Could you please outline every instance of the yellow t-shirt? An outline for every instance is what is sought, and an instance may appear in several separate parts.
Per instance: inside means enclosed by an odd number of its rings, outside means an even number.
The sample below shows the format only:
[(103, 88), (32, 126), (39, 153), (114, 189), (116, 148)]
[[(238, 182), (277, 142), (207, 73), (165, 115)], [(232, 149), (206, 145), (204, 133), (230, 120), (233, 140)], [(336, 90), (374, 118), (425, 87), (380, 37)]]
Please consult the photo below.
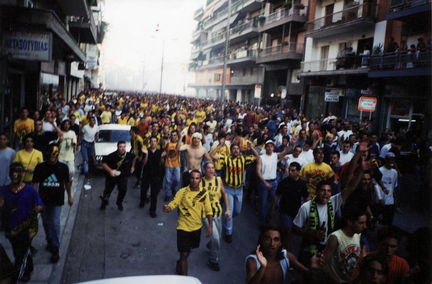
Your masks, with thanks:
[(210, 203), (209, 195), (207, 191), (200, 187), (200, 189), (196, 191), (191, 191), (189, 185), (179, 190), (176, 194), (174, 198), (168, 205), (171, 209), (178, 208), (178, 220), (177, 229), (189, 232), (196, 231), (202, 227), (202, 216), (212, 215), (212, 209)]
[(25, 135), (30, 133), (34, 131), (34, 120), (29, 118), (28, 118), (24, 120), (20, 119), (15, 120), (13, 130), (14, 134), (16, 135), (18, 139), (22, 140)]
[(129, 120), (128, 120), (127, 124), (131, 126), (135, 126), (136, 124), (136, 122), (134, 118), (132, 117), (131, 116)]
[[(14, 162), (18, 162), (21, 163), (24, 167), (29, 169), (34, 170), (34, 169), (38, 163), (43, 162), (43, 156), (41, 152), (35, 149), (34, 148), (32, 152), (28, 152), (24, 149), (21, 150), (17, 152), (15, 157)], [(33, 173), (26, 173), (24, 176), (24, 182), (32, 182), (33, 177)]]
[(327, 164), (323, 162), (319, 164), (312, 162), (307, 164), (302, 168), (300, 172), (300, 176), (306, 179), (307, 183), (307, 187), (309, 198), (315, 197), (316, 193), (316, 186), (320, 181), (327, 180), (333, 177), (334, 173), (331, 167)]
[[(229, 156), (230, 154), (230, 150), (229, 146), (225, 144), (225, 145), (220, 148), (216, 153), (219, 156)], [(220, 159), (216, 159), (214, 162), (215, 170), (217, 171), (221, 171), (223, 167), (223, 161)], [(212, 147), (211, 151), (215, 149), (218, 146), (216, 145)]]
[(111, 123), (112, 117), (112, 113), (109, 111), (103, 111), (100, 116), (102, 124), (107, 124)]
[(204, 177), (201, 182), (201, 187), (205, 189), (206, 189), (209, 195), (210, 202), (212, 209), (213, 217), (220, 217), (222, 214), (222, 207), (220, 202), (222, 195), (221, 187), (222, 183), (222, 181), (221, 177), (214, 177), (210, 180), (208, 180)]
[(137, 135), (135, 139), (133, 141), (133, 151), (135, 156), (140, 156), (141, 152), (142, 154), (142, 149), (144, 145), (144, 141), (142, 137), (139, 135)]
[(170, 142), (166, 144), (166, 148), (167, 156), (165, 162), (165, 167), (169, 168), (173, 168), (180, 167), (180, 158), (179, 151), (177, 151), (177, 143)]
[(127, 125), (128, 120), (128, 116), (127, 116), (123, 118), (119, 117), (117, 123), (118, 124), (123, 125)]
[(206, 116), (206, 112), (202, 110), (200, 110), (195, 113), (195, 118), (197, 122), (198, 123), (199, 123), (205, 120)]

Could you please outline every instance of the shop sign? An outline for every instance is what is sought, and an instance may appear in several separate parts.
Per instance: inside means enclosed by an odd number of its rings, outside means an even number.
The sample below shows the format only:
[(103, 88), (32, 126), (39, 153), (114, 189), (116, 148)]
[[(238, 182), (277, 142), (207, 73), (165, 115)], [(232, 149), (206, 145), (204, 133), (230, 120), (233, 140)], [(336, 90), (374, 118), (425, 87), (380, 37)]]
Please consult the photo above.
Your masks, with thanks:
[(262, 85), (258, 84), (256, 84), (255, 87), (254, 98), (261, 98)]
[(13, 59), (17, 59), (35, 61), (52, 61), (52, 33), (35, 33), (13, 32), (3, 34), (3, 40), (2, 45), (5, 53), (11, 55)]
[(325, 92), (325, 102), (339, 102), (339, 92)]
[(377, 103), (377, 98), (373, 97), (367, 97), (363, 96), (359, 98), (358, 107), (358, 111), (365, 112), (375, 112)]

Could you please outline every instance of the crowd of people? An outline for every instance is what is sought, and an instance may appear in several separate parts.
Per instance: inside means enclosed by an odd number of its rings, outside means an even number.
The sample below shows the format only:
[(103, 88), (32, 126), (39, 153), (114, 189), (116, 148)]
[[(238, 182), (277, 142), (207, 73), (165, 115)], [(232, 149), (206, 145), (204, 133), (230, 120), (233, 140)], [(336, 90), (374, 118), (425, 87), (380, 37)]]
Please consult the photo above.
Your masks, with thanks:
[[(94, 145), (98, 138), (99, 126), (103, 124), (130, 125), (132, 151), (126, 152), (126, 141), (118, 142), (116, 151), (102, 158), (102, 167), (106, 175), (105, 187), (101, 196), (100, 210), (106, 210), (111, 193), (117, 187), (117, 209), (122, 211), (130, 178), (141, 191), (137, 206), (143, 208), (148, 201), (150, 217), (157, 218), (158, 193), (163, 192), (163, 212), (169, 212), (178, 208), (177, 244), (179, 255), (175, 271), (182, 276), (188, 273), (188, 257), (192, 249), (199, 247), (202, 227), (206, 228), (209, 269), (220, 271), (222, 239), (227, 245), (241, 239), (232, 237), (243, 233), (235, 230), (235, 220), (241, 213), (243, 200), (255, 205), (260, 232), (258, 244), (245, 261), (247, 283), (426, 283), (430, 281), (429, 260), (419, 247), (430, 248), (430, 241), (419, 233), (411, 248), (404, 248), (408, 260), (397, 255), (402, 235), (393, 225), (395, 213), (399, 209), (401, 176), (407, 168), (422, 178), (429, 149), (414, 133), (386, 130), (380, 135), (374, 131), (372, 122), (367, 119), (355, 124), (330, 114), (316, 119), (306, 118), (304, 114), (282, 105), (266, 106), (228, 102), (221, 104), (215, 101), (164, 95), (146, 95), (125, 93), (106, 95), (101, 91), (86, 91), (67, 102), (59, 93), (45, 100), (41, 109), (31, 112), (23, 107), (20, 116), (13, 124), (13, 135), (0, 134), (0, 203), (3, 229), (13, 248), (15, 266), (2, 259), (0, 267), (4, 279), (29, 281), (33, 270), (31, 241), (37, 232), (37, 214), (41, 214), (52, 263), (59, 261), (60, 237), (60, 213), (66, 199), (69, 206), (74, 203), (71, 190), (76, 168), (87, 178), (93, 173), (95, 161)], [(295, 236), (301, 238), (301, 249), (293, 250)], [(75, 164), (80, 152), (82, 164)]]

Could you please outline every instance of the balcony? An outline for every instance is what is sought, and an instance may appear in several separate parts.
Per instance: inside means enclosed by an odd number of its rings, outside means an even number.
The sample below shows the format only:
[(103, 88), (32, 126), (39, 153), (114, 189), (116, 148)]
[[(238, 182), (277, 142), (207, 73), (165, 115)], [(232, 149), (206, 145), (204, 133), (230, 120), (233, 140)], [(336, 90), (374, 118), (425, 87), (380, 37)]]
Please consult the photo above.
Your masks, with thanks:
[(389, 20), (399, 19), (420, 14), (427, 14), (430, 18), (431, 4), (431, 0), (392, 0), (391, 2), (390, 11), (386, 18)]
[(222, 47), (225, 42), (225, 32), (223, 32), (213, 37), (202, 43), (203, 49), (208, 49), (214, 47)]
[(371, 56), (369, 59), (369, 64), (370, 68), (369, 77), (377, 78), (388, 77), (397, 77), (420, 76), (431, 76), (431, 64), (432, 60), (431, 51), (418, 51), (414, 53), (400, 52)]
[(97, 29), (92, 15), (90, 15), (89, 18), (81, 17), (71, 17), (71, 21), (69, 23), (69, 28), (70, 32), (74, 35), (74, 37), (80, 40), (80, 42), (93, 44), (97, 44)]
[(279, 9), (272, 13), (266, 17), (263, 24), (260, 28), (260, 32), (263, 32), (269, 30), (287, 23), (292, 22), (305, 23), (307, 19), (306, 10), (304, 6), (298, 6), (298, 8), (295, 7), (290, 9)]
[(301, 62), (301, 67), (302, 71), (301, 76), (320, 76), (337, 75), (360, 74), (366, 74), (369, 70), (368, 66), (369, 64), (369, 56), (358, 56), (354, 54), (336, 58), (316, 60), (314, 61)]
[(200, 8), (195, 11), (193, 16), (194, 20), (197, 20), (198, 21), (203, 14), (204, 10), (203, 8)]
[(204, 30), (206, 30), (210, 28), (212, 26), (218, 23), (227, 18), (228, 14), (228, 9), (226, 8), (223, 9), (213, 14), (211, 17), (204, 20), (203, 25)]
[(297, 60), (301, 60), (303, 55), (303, 45), (295, 42), (291, 42), (286, 44), (268, 47), (267, 47), (260, 51), (256, 63), (260, 64), (263, 63), (269, 63), (278, 61)]
[(255, 49), (246, 49), (242, 50), (234, 51), (230, 52), (228, 63), (230, 66), (237, 65), (245, 65), (253, 63), (255, 64), (258, 53), (259, 52)]
[(235, 2), (233, 1), (231, 9), (231, 14), (234, 14), (240, 11), (246, 13), (255, 11), (261, 8), (262, 1), (252, 0), (240, 0)]
[(317, 39), (355, 31), (361, 31), (373, 29), (375, 25), (375, 21), (377, 6), (375, 3), (364, 3), (362, 4), (357, 4), (349, 8), (343, 10), (317, 19), (307, 23), (307, 37), (317, 38)]
[(244, 41), (247, 39), (251, 38), (258, 37), (259, 33), (257, 26), (257, 21), (253, 20), (249, 20), (251, 21), (246, 23), (240, 24), (230, 29), (230, 43), (233, 44)]

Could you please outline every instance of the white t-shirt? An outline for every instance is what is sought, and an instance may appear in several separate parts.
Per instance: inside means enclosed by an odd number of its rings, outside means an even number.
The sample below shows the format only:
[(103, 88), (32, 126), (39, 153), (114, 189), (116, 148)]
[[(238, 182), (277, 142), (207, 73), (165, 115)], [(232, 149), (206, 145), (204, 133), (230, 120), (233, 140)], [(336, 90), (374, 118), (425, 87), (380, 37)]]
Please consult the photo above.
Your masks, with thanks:
[[(311, 200), (310, 200), (302, 204), (293, 222), (297, 227), (302, 228), (306, 225), (309, 216), (311, 204)], [(324, 241), (320, 243), (324, 245), (326, 242), (328, 234), (328, 211), (327, 204), (321, 205), (317, 203), (317, 209), (320, 222), (320, 226), (324, 221), (326, 229)], [(335, 213), (340, 210), (342, 203), (342, 198), (341, 193), (333, 195), (330, 199), (332, 201), (333, 209)]]
[(339, 137), (343, 137), (341, 138), (343, 142), (344, 141), (348, 139), (351, 134), (352, 136), (353, 132), (350, 130), (346, 130), (348, 131), (342, 130), (337, 133)]
[(265, 180), (269, 180), (276, 179), (277, 175), (277, 167), (278, 157), (276, 153), (272, 153), (271, 155), (263, 154), (261, 155), (262, 165), (262, 175)]
[(71, 130), (70, 130), (66, 132), (63, 132), (63, 140), (60, 144), (60, 149), (59, 160), (64, 161), (74, 161), (74, 149), (73, 145), (77, 143), (77, 138), (75, 132)]
[(292, 162), (296, 162), (299, 163), (302, 168), (306, 163), (299, 155), (297, 158), (292, 155), (294, 154), (290, 154), (285, 156), (284, 162), (287, 168)]
[(86, 142), (92, 143), (95, 141), (95, 137), (96, 135), (99, 131), (99, 127), (95, 125), (92, 127), (88, 126), (90, 125), (86, 125), (82, 128), (83, 138)]
[(209, 132), (212, 133), (215, 131), (217, 125), (217, 121), (213, 120), (213, 122), (209, 121), (206, 122), (206, 125), (209, 126)]
[(303, 159), (305, 162), (305, 164), (309, 163), (314, 162), (313, 150), (310, 149), (309, 151), (302, 151), (299, 156), (299, 158)]
[(211, 151), (210, 150), (213, 144), (213, 135), (212, 133), (208, 133), (208, 134), (204, 136), (205, 142), (205, 144), (203, 144), (203, 147), (206, 148), (207, 151)]
[(380, 156), (381, 158), (385, 158), (385, 156), (389, 151), (390, 150), (392, 145), (390, 144), (392, 143), (387, 143), (389, 144), (385, 144), (381, 149), (379, 157)]
[(352, 152), (348, 151), (348, 153), (343, 153), (343, 151), (340, 151), (340, 161), (341, 165), (343, 165), (348, 162), (350, 162), (354, 155)]
[(382, 174), (382, 179), (381, 179), (384, 186), (389, 192), (387, 195), (383, 191), (383, 196), (384, 204), (387, 205), (394, 205), (394, 189), (397, 187), (398, 183), (398, 174), (396, 170), (394, 169), (388, 169), (384, 166), (379, 168)]
[[(52, 132), (56, 131), (55, 126), (57, 126), (55, 120), (53, 123), (47, 122), (44, 120), (42, 121), (43, 125), (43, 130), (46, 132)], [(54, 127), (53, 125), (54, 123)]]

